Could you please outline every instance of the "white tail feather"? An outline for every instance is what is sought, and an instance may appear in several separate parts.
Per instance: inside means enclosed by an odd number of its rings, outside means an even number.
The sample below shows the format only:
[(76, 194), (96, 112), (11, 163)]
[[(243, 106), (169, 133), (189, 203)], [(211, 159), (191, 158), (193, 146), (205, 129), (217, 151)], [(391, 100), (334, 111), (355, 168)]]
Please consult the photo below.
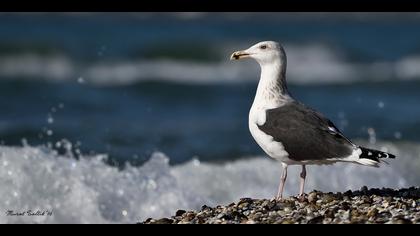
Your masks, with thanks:
[(351, 155), (343, 159), (339, 159), (341, 160), (339, 161), (350, 162), (366, 166), (379, 167), (379, 162), (370, 159), (364, 158), (360, 158), (361, 153), (362, 155), (362, 151), (360, 148), (356, 148)]
[(379, 167), (379, 162), (372, 160), (364, 158), (360, 158), (362, 159), (358, 159), (357, 161), (354, 161), (355, 163), (367, 166), (378, 167)]

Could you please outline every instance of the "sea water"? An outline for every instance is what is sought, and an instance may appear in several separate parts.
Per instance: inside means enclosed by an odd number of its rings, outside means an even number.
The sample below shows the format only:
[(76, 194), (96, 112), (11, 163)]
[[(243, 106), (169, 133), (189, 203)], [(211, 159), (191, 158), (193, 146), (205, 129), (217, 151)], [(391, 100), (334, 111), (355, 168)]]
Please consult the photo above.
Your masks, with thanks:
[[(213, 206), (230, 203), (242, 197), (271, 198), (275, 196), (282, 166), (267, 157), (253, 140), (248, 130), (248, 113), (254, 97), (260, 70), (254, 61), (229, 62), (230, 52), (245, 48), (261, 40), (277, 40), (282, 42), (288, 56), (288, 79), (290, 89), (294, 97), (320, 111), (330, 118), (343, 133), (358, 144), (396, 154), (398, 158), (378, 168), (347, 164), (308, 167), (307, 190), (338, 191), (368, 187), (401, 187), (418, 186), (420, 179), (420, 109), (418, 105), (420, 98), (420, 54), (418, 43), (420, 19), (415, 16), (409, 17), (345, 18), (330, 15), (309, 20), (291, 15), (268, 14), (256, 16), (223, 14), (214, 16), (210, 14), (185, 15), (59, 14), (0, 14), (0, 223), (133, 223), (152, 217), (170, 216), (178, 209), (198, 209), (204, 204)], [(291, 166), (285, 192), (288, 196), (297, 194), (300, 168)]]

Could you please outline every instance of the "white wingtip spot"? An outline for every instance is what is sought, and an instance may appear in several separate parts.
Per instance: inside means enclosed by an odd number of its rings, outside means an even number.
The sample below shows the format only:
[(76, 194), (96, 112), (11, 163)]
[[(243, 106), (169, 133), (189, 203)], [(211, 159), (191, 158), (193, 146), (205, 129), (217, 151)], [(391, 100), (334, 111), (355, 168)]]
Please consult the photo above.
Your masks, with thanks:
[(337, 132), (337, 130), (333, 127), (329, 126), (328, 128), (330, 131)]

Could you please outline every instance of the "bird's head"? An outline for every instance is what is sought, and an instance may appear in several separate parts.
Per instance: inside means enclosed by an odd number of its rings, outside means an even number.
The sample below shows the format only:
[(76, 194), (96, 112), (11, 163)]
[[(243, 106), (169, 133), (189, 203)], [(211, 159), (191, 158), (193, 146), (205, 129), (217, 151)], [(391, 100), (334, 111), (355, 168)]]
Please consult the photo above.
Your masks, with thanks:
[(256, 44), (245, 50), (237, 51), (232, 54), (230, 58), (232, 60), (238, 60), (244, 58), (253, 58), (261, 65), (271, 64), (273, 62), (280, 62), (285, 61), (286, 57), (283, 47), (277, 42), (273, 41), (263, 41), (265, 42), (260, 42)]

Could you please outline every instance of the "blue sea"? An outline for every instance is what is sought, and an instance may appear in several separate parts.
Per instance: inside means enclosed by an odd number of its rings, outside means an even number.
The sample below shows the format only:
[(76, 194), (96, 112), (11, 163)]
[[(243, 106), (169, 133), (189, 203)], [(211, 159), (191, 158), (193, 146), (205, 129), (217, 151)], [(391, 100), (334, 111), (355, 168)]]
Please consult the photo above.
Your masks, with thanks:
[[(280, 165), (267, 157), (254, 141), (248, 130), (248, 113), (254, 97), (259, 76), (259, 66), (253, 61), (229, 61), (230, 54), (264, 40), (281, 41), (288, 56), (287, 78), (291, 92), (296, 98), (325, 114), (355, 143), (397, 154), (397, 159), (379, 168), (347, 164), (308, 167), (307, 190), (338, 191), (355, 190), (365, 185), (371, 187), (399, 187), (418, 186), (420, 179), (420, 15), (387, 13), (213, 13), (25, 13), (1, 13), (0, 19), (0, 223), (134, 223), (152, 217), (172, 216), (177, 209), (198, 209), (203, 205), (219, 205), (237, 201), (240, 197), (271, 198), (275, 195), (281, 171)], [(287, 196), (297, 194), (299, 168), (291, 166), (286, 187)], [(52, 216), (9, 216), (1, 213), (7, 211), (52, 210)]]

